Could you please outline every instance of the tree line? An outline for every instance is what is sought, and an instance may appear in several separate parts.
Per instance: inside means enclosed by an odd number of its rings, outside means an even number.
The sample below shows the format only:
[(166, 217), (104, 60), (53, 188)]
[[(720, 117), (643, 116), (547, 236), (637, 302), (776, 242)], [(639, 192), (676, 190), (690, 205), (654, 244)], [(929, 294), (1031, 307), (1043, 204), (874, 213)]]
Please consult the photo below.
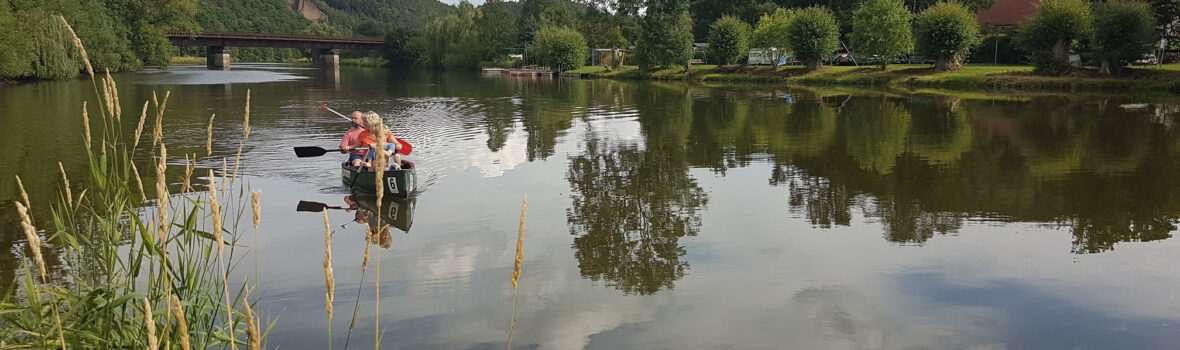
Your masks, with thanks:
[[(581, 8), (556, 0), (525, 0), (517, 4), (493, 0), (477, 8), (464, 2), (457, 13), (435, 19), (421, 32), (399, 32), (387, 54), (399, 65), (417, 64), (431, 68), (471, 69), (483, 66), (537, 64), (561, 71), (585, 64), (584, 48), (634, 48), (633, 56), (623, 59), (644, 69), (684, 65), (694, 57), (693, 42), (709, 42), (708, 60), (729, 65), (744, 61), (751, 48), (775, 48), (776, 59), (788, 54), (814, 71), (844, 45), (856, 54), (873, 58), (882, 68), (904, 56), (919, 55), (932, 61), (937, 70), (955, 70), (987, 38), (1012, 43), (1021, 61), (1034, 64), (1039, 72), (1057, 74), (1068, 71), (1070, 52), (1079, 53), (1086, 62), (1101, 66), (1104, 73), (1118, 73), (1120, 68), (1148, 53), (1160, 38), (1175, 38), (1179, 33), (1180, 0), (1116, 0), (1097, 2), (1082, 0), (1044, 0), (1034, 15), (1005, 36), (994, 35), (1002, 31), (979, 25), (974, 13), (992, 6), (995, 0), (935, 1), (876, 0), (830, 1), (825, 6), (804, 0), (777, 0), (773, 2), (698, 0), (602, 0)], [(524, 54), (524, 62), (510, 60), (508, 54)], [(615, 55), (594, 64), (619, 61)]]

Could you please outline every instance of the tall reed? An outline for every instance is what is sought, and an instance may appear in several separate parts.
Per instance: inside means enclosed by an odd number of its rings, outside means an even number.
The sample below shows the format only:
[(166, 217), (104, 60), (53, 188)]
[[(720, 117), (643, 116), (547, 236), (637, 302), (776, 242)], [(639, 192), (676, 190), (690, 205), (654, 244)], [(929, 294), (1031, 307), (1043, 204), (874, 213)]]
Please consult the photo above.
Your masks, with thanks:
[(516, 250), (514, 261), (514, 268), (510, 280), (512, 287), (512, 291), (513, 297), (510, 318), (510, 324), (507, 343), (507, 348), (511, 349), (512, 339), (516, 323), (516, 301), (518, 280), (522, 270), (524, 230), (525, 229), (527, 205), (527, 194), (522, 200), (521, 214), (519, 222)]
[[(167, 155), (161, 126), (170, 92), (165, 94), (163, 103), (157, 103), (155, 133), (161, 135), (146, 149), (139, 148), (138, 133), (132, 142), (123, 141), (120, 104), (117, 86), (109, 76), (99, 91), (96, 77), (89, 70), (98, 105), (84, 101), (84, 146), (80, 151), (86, 155), (89, 174), (76, 183), (82, 189), (76, 197), (63, 186), (63, 195), (50, 205), (50, 213), (28, 213), (31, 202), (26, 193), (17, 205), (33, 262), (22, 265), (24, 279), (16, 283), (19, 290), (6, 290), (0, 297), (0, 348), (142, 349), (147, 348), (235, 348), (238, 341), (256, 348), (265, 336), (259, 324), (246, 318), (255, 316), (247, 306), (234, 307), (246, 298), (239, 293), (231, 298), (226, 277), (230, 272), (220, 256), (227, 252), (232, 257), (237, 245), (225, 241), (237, 240), (237, 225), (225, 230), (218, 221), (211, 230), (207, 221), (227, 213), (240, 217), (245, 208), (240, 190), (235, 207), (223, 208), (194, 195), (171, 201), (166, 178)], [(149, 203), (133, 159), (150, 157), (158, 152), (155, 211), (142, 206)], [(66, 268), (49, 273), (40, 252), (42, 235), (56, 252), (55, 256)], [(52, 225), (39, 233), (32, 223), (33, 214), (52, 216)], [(102, 127), (91, 145), (89, 109), (95, 109), (95, 122)], [(167, 312), (150, 313), (156, 305)], [(76, 47), (85, 51), (75, 36)], [(245, 330), (239, 334), (238, 327), (245, 323)], [(215, 249), (219, 259), (210, 259)], [(210, 200), (216, 192), (211, 185)], [(63, 170), (63, 183), (69, 181)], [(228, 204), (234, 199), (221, 197)], [(218, 215), (208, 214), (215, 208)]]

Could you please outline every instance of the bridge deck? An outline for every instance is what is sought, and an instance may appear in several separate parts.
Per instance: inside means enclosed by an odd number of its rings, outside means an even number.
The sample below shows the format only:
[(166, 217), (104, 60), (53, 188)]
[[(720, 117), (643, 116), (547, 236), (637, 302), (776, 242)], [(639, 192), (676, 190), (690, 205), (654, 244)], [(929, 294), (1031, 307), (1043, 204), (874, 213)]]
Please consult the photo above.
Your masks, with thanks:
[(384, 42), (383, 38), (356, 37), (332, 37), (290, 34), (249, 33), (237, 32), (202, 32), (198, 33), (176, 32), (167, 32), (166, 35), (175, 46), (193, 46), (248, 47), (263, 47), (309, 49), (340, 49), (363, 50), (380, 50)]

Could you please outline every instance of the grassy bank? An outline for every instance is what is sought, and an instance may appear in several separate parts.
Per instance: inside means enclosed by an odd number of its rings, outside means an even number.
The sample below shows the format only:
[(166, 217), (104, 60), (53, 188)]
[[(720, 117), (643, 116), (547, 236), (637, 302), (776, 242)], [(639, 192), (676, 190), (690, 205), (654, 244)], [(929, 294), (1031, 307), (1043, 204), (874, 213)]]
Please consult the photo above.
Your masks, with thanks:
[(645, 72), (631, 65), (614, 71), (608, 71), (602, 67), (588, 66), (571, 72), (590, 77), (621, 79), (680, 80), (735, 82), (785, 83), (807, 85), (837, 85), (909, 88), (991, 89), (1008, 90), (1079, 91), (1164, 91), (1180, 93), (1180, 64), (1172, 64), (1156, 67), (1134, 69), (1124, 76), (1114, 77), (1103, 76), (1090, 69), (1080, 69), (1068, 75), (1060, 76), (1045, 76), (1034, 74), (1030, 66), (970, 64), (954, 72), (936, 72), (927, 65), (890, 65), (888, 69), (883, 71), (875, 67), (829, 66), (818, 72), (808, 72), (797, 66), (777, 68), (762, 66), (729, 66), (697, 65), (687, 72), (678, 67)]

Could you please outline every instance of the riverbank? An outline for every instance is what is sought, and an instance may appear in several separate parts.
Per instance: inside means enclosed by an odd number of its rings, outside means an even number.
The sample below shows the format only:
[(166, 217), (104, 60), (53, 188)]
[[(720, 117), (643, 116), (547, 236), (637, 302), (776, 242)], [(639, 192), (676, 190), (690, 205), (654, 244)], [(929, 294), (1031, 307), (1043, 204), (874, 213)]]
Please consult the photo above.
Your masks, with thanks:
[(588, 66), (566, 73), (579, 74), (584, 77), (597, 78), (653, 80), (679, 80), (733, 82), (785, 83), (805, 85), (835, 86), (839, 85), (913, 88), (984, 89), (1009, 90), (1126, 92), (1132, 91), (1180, 93), (1180, 64), (1165, 65), (1158, 68), (1136, 68), (1128, 74), (1118, 77), (1108, 77), (1097, 74), (1094, 70), (1084, 68), (1065, 76), (1045, 76), (1034, 74), (1031, 66), (969, 64), (958, 70), (950, 72), (936, 72), (928, 65), (907, 65), (897, 64), (883, 71), (875, 67), (857, 66), (829, 66), (818, 72), (808, 72), (802, 67), (794, 66), (777, 69), (765, 66), (731, 66), (697, 65), (687, 72), (678, 67), (647, 72), (641, 71), (632, 65), (613, 71), (608, 71), (600, 66)]

